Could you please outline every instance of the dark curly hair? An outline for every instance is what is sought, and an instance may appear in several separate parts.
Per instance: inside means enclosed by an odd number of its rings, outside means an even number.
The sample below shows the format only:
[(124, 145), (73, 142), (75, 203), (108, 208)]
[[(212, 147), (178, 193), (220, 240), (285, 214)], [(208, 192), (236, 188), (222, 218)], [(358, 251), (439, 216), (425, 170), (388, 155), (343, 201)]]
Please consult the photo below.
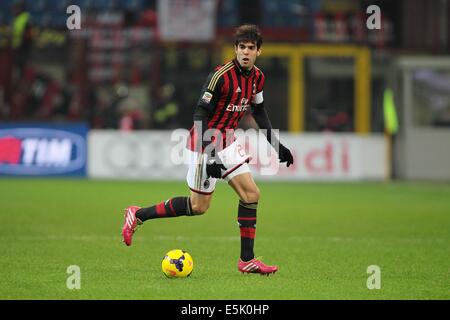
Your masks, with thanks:
[(259, 29), (256, 25), (250, 24), (245, 24), (236, 28), (235, 35), (234, 33), (235, 46), (236, 46), (241, 42), (249, 42), (247, 41), (254, 42), (256, 45), (258, 50), (259, 50), (262, 44), (262, 38), (261, 33)]

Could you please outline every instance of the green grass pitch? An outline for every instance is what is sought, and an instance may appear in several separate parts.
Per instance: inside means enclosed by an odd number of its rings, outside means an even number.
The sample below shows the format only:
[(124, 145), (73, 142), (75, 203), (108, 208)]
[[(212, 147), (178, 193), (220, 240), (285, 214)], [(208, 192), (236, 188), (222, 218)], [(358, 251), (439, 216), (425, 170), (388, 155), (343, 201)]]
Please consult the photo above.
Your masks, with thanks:
[[(0, 183), (0, 299), (380, 299), (450, 299), (450, 185), (433, 183), (259, 183), (261, 198), (259, 205), (255, 251), (265, 262), (279, 265), (280, 269), (274, 276), (244, 275), (238, 272), (236, 266), (240, 247), (237, 220), (238, 199), (226, 183), (218, 183), (211, 208), (204, 216), (149, 220), (137, 230), (132, 247), (127, 247), (122, 243), (120, 234), (123, 221), (123, 208), (132, 204), (147, 206), (174, 196), (187, 194), (186, 185), (180, 182), (104, 181), (68, 179), (13, 179), (1, 178)], [(194, 258), (194, 271), (188, 279), (167, 279), (161, 271), (161, 261), (165, 253), (174, 248), (186, 249)], [(69, 265), (79, 265), (81, 273), (81, 289), (69, 290), (66, 285)], [(380, 266), (381, 289), (367, 289), (367, 268), (372, 265)]]

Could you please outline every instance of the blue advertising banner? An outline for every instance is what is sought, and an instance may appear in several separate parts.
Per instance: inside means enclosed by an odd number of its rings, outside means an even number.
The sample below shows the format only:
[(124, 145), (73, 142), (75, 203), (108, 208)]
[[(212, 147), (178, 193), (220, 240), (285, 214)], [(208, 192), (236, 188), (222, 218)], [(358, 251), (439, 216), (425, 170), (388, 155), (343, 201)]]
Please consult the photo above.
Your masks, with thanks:
[(61, 124), (31, 123), (12, 123), (0, 124), (0, 175), (17, 176), (86, 176), (87, 152), (87, 136), (88, 128), (86, 124), (82, 123)]

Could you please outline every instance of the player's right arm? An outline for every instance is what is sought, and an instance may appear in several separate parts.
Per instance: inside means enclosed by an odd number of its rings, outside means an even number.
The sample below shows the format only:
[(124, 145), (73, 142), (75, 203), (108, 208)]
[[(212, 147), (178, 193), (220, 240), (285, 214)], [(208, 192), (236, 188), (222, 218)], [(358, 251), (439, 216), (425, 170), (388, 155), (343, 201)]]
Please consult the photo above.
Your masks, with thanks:
[[(221, 95), (223, 80), (223, 67), (217, 69), (209, 74), (202, 88), (200, 99), (199, 99), (193, 115), (195, 134), (199, 137), (201, 137), (202, 145), (202, 151), (212, 142), (208, 139), (204, 139), (206, 130), (208, 130), (208, 121), (212, 118)], [(214, 152), (208, 155), (208, 159), (206, 166), (207, 175), (216, 178), (222, 178), (221, 170), (227, 169), (217, 159), (213, 160), (211, 159), (215, 156)], [(196, 147), (200, 147), (199, 143)]]
[(195, 132), (202, 138), (202, 147), (206, 146), (211, 142), (203, 140), (204, 134), (208, 128), (208, 121), (212, 118), (221, 95), (222, 88), (223, 84), (223, 66), (222, 68), (218, 68), (209, 74), (202, 88), (201, 94), (196, 106), (193, 117), (194, 123)]

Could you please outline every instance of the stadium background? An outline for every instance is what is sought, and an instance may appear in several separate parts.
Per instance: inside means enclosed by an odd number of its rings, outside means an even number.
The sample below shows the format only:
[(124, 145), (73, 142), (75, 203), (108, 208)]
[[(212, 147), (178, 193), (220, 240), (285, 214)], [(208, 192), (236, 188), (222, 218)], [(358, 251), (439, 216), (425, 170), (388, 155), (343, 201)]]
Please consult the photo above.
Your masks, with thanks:
[[(21, 33), (12, 10), (20, 1), (4, 0), (0, 1), (0, 219), (2, 243), (0, 297), (4, 299), (140, 298), (157, 299), (410, 299), (449, 298), (450, 133), (450, 31), (449, 1), (268, 0), (250, 1), (129, 0), (23, 1), (31, 26)], [(274, 176), (263, 176), (258, 166), (252, 167), (261, 186), (262, 197), (256, 250), (283, 269), (272, 279), (236, 278), (235, 261), (239, 240), (235, 220), (238, 202), (224, 184), (218, 186), (212, 208), (205, 217), (175, 221), (153, 221), (138, 231), (135, 246), (126, 249), (120, 243), (121, 209), (131, 204), (148, 205), (185, 192), (185, 166), (170, 163), (170, 134), (176, 128), (189, 128), (202, 84), (211, 68), (231, 57), (233, 27), (245, 22), (258, 23), (263, 33), (263, 51), (256, 64), (266, 73), (265, 98), (274, 127), (281, 129), (282, 140), (293, 149), (297, 165)], [(180, 246), (192, 253), (196, 266), (190, 282), (169, 282), (163, 278), (158, 266), (164, 252)], [(68, 265), (80, 265), (82, 277), (81, 290), (69, 290), (66, 286)], [(381, 266), (382, 289), (370, 291), (366, 285), (369, 265)], [(81, 8), (81, 30), (68, 30), (67, 23), (72, 14), (66, 11), (71, 4)], [(381, 8), (381, 28), (370, 30), (366, 23), (373, 13), (365, 11), (373, 4)], [(255, 127), (250, 116), (241, 123), (242, 128)], [(14, 31), (23, 40), (14, 44)]]

